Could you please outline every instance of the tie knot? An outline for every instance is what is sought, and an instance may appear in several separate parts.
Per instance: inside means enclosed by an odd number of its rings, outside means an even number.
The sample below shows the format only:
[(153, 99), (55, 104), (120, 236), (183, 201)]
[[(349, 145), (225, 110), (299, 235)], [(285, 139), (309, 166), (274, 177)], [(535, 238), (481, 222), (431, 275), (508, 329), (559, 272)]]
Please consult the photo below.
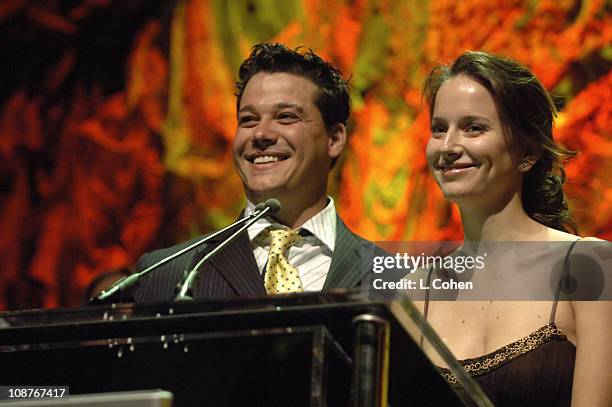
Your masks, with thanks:
[(271, 230), (269, 231), (271, 246), (276, 247), (281, 247), (285, 248), (293, 244), (300, 239), (299, 232), (294, 230), (278, 229), (276, 230)]

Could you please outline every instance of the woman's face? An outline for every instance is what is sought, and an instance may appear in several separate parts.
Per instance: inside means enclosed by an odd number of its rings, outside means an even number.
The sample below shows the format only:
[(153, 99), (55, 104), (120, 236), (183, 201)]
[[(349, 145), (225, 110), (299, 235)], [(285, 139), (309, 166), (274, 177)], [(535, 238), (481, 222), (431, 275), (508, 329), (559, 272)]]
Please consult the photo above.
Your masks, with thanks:
[(431, 136), (427, 145), (426, 154), (430, 169), (446, 198), (459, 204), (494, 204), (508, 199), (521, 188), (521, 178), (518, 163), (514, 159), (503, 133), (502, 124), (493, 97), (486, 88), (466, 75), (459, 75), (444, 82), (437, 93), (431, 123)]

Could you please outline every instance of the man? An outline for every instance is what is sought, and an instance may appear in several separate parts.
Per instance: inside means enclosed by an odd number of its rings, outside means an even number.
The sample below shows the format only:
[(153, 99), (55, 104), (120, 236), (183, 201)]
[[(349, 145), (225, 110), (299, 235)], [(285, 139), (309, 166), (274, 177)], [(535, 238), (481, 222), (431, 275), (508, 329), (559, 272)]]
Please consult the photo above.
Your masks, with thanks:
[[(280, 44), (259, 44), (254, 47), (249, 58), (240, 66), (237, 97), (237, 112), (238, 124), (233, 144), (233, 155), (235, 167), (243, 182), (247, 203), (243, 216), (249, 215), (257, 204), (273, 197), (281, 202), (281, 209), (270, 218), (262, 218), (245, 233), (202, 265), (194, 292), (196, 298), (228, 298), (260, 296), (293, 292), (325, 290), (336, 287), (356, 287), (370, 267), (373, 245), (349, 231), (336, 213), (333, 200), (327, 196), (328, 174), (347, 143), (346, 124), (351, 110), (347, 85), (338, 70), (310, 51), (291, 50)], [(174, 298), (176, 284), (202, 257), (223, 240), (226, 235), (207, 242), (203, 247), (184, 254), (144, 277), (135, 293), (135, 301), (165, 301)], [(142, 270), (188, 245), (192, 242), (146, 254), (139, 261), (137, 269)]]

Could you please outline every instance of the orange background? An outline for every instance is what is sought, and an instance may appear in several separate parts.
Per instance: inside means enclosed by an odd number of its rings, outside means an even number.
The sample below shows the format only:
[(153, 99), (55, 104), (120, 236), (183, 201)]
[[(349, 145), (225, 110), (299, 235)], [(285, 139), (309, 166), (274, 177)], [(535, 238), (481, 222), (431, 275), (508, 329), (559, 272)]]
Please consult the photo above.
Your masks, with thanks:
[(81, 304), (83, 288), (103, 270), (133, 265), (141, 254), (225, 225), (237, 216), (243, 204), (241, 185), (232, 168), (230, 146), (235, 126), (234, 73), (255, 42), (282, 42), (290, 46), (306, 45), (338, 66), (351, 79), (353, 104), (350, 143), (329, 184), (340, 213), (354, 231), (372, 240), (444, 240), (462, 237), (457, 210), (442, 199), (427, 171), (423, 150), (428, 135), (428, 118), (418, 92), (427, 73), (436, 64), (450, 61), (468, 48), (509, 55), (527, 65), (564, 104), (557, 123), (556, 139), (581, 154), (567, 164), (567, 191), (582, 234), (612, 238), (611, 140), (612, 22), (603, 0), (523, 1), (363, 1), (292, 0), (283, 2), (210, 0), (148, 1), (83, 0), (70, 2), (9, 0), (0, 2), (1, 46), (4, 62), (0, 104), (0, 161), (2, 194), (0, 200), (0, 309), (70, 306)]

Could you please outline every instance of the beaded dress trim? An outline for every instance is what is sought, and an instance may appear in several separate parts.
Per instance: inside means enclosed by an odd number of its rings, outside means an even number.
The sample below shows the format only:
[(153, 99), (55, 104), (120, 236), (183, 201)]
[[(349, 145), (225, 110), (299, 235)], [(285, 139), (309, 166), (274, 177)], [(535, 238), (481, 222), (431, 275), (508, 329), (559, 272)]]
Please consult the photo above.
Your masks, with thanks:
[[(557, 339), (562, 340), (566, 339), (566, 335), (558, 328), (553, 321), (535, 331), (527, 336), (485, 355), (475, 358), (467, 359), (460, 361), (467, 373), (473, 376), (479, 376), (485, 374), (502, 366), (517, 357), (533, 350), (544, 343)], [(453, 374), (447, 369), (441, 368), (441, 373), (448, 383), (452, 384), (456, 384), (457, 380)]]

